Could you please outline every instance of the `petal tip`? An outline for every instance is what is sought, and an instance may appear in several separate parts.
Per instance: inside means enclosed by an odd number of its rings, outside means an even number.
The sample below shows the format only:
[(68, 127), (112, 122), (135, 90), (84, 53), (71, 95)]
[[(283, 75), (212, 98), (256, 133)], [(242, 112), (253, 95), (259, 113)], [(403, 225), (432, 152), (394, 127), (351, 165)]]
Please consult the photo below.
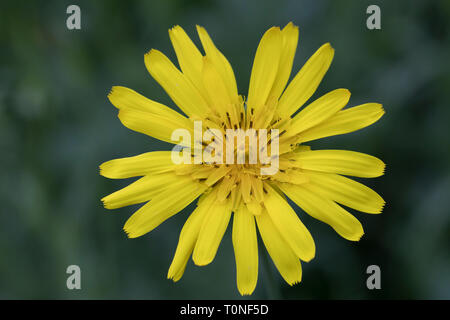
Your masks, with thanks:
[(127, 237), (131, 239), (136, 238), (141, 236), (142, 235), (135, 232), (136, 231), (131, 230), (125, 226), (123, 229), (125, 232), (127, 236)]
[(144, 55), (144, 59), (149, 59), (155, 56), (156, 55), (162, 53), (158, 50), (153, 48), (151, 49), (145, 54)]
[(115, 207), (111, 205), (111, 204), (108, 198), (110, 196), (106, 196), (99, 200), (101, 201), (104, 208), (107, 209), (115, 209)]
[(252, 295), (252, 294), (254, 290), (255, 289), (249, 290), (239, 289), (238, 287), (238, 290), (242, 297), (243, 296), (248, 296)]
[(301, 283), (301, 279), (302, 280), (300, 276), (300, 279), (296, 279), (289, 283), (287, 283), (291, 286), (297, 285), (297, 284)]
[(195, 248), (193, 253), (192, 258), (193, 261), (196, 266), (205, 266), (211, 263), (213, 259), (214, 258), (203, 257), (196, 253)]
[(170, 280), (172, 280), (174, 283), (179, 281), (182, 278), (178, 276), (171, 270), (169, 270), (167, 275), (167, 279)]

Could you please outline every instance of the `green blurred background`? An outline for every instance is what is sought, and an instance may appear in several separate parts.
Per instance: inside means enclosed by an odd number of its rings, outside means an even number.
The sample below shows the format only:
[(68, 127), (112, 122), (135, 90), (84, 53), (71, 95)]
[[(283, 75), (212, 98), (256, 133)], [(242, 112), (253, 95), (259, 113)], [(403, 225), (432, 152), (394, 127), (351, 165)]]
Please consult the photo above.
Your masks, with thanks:
[[(316, 241), (317, 257), (309, 263), (303, 263), (303, 282), (291, 288), (284, 283), (270, 261), (266, 266), (261, 256), (258, 286), (251, 298), (396, 299), (450, 299), (450, 71), (450, 1), (262, 1), (252, 0), (206, 1), (15, 1), (0, 2), (0, 299), (221, 299), (240, 298), (235, 283), (235, 268), (230, 225), (214, 262), (207, 267), (196, 267), (190, 260), (183, 279), (175, 284), (165, 278), (176, 247), (179, 233), (192, 205), (147, 235), (137, 239), (127, 239), (121, 228), (136, 206), (109, 211), (102, 207), (100, 198), (131, 182), (105, 179), (98, 174), (98, 165), (104, 161), (154, 150), (170, 150), (170, 145), (131, 131), (121, 125), (107, 95), (113, 85), (127, 86), (153, 99), (174, 107), (173, 103), (145, 69), (143, 55), (152, 48), (158, 48), (175, 61), (167, 30), (179, 23), (199, 45), (195, 24), (204, 26), (234, 67), (240, 93), (246, 94), (254, 53), (264, 31), (274, 25), (283, 26), (291, 20), (300, 27), (300, 41), (294, 64), (294, 73), (321, 44), (329, 41), (337, 51), (332, 65), (314, 98), (339, 86), (352, 91), (351, 106), (366, 102), (381, 102), (387, 114), (376, 124), (361, 131), (312, 143), (313, 148), (328, 147), (362, 151), (379, 157), (387, 163), (386, 176), (364, 182), (379, 192), (388, 203), (382, 215), (355, 214), (363, 223), (366, 233), (360, 242), (353, 243), (340, 238), (331, 228), (296, 209)], [(381, 7), (382, 30), (366, 29), (366, 9), (372, 3)], [(67, 290), (66, 285), (66, 267), (72, 263), (81, 267), (81, 290)], [(372, 264), (380, 265), (382, 290), (366, 289), (366, 267)], [(66, 9), (72, 3), (81, 7), (81, 30), (68, 30)]]

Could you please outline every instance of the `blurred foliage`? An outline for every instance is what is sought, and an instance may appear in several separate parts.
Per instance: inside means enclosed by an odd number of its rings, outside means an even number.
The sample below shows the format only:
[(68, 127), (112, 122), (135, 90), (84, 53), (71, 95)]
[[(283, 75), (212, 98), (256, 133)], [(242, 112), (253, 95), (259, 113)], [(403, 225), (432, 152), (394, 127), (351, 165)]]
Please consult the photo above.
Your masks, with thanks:
[[(150, 48), (156, 48), (175, 58), (166, 30), (178, 23), (199, 43), (194, 25), (203, 25), (233, 65), (241, 94), (246, 94), (253, 57), (260, 37), (267, 28), (292, 21), (300, 27), (300, 39), (293, 72), (323, 43), (330, 42), (336, 50), (333, 64), (314, 97), (339, 87), (349, 88), (352, 93), (350, 106), (372, 101), (384, 104), (387, 113), (378, 123), (357, 133), (315, 141), (311, 146), (356, 150), (378, 156), (387, 163), (386, 176), (365, 182), (379, 192), (388, 203), (382, 215), (355, 214), (363, 223), (366, 233), (360, 242), (352, 243), (341, 238), (329, 227), (312, 219), (297, 208), (298, 213), (316, 240), (317, 258), (303, 265), (303, 282), (291, 288), (284, 283), (270, 261), (266, 265), (261, 254), (259, 283), (252, 298), (352, 299), (405, 298), (435, 299), (450, 298), (450, 125), (450, 40), (450, 1), (333, 1), (329, 0), (291, 1), (207, 1), (35, 1), (7, 0), (0, 3), (0, 202), (0, 299), (21, 299), (157, 299), (240, 298), (235, 285), (235, 266), (229, 226), (214, 263), (206, 267), (196, 267), (190, 261), (181, 282), (175, 284), (165, 279), (177, 242), (179, 233), (192, 205), (144, 237), (129, 240), (122, 230), (123, 224), (136, 208), (128, 207), (112, 211), (104, 210), (99, 198), (131, 182), (108, 180), (98, 175), (98, 165), (104, 161), (154, 150), (169, 149), (169, 145), (122, 127), (106, 97), (112, 85), (123, 85), (134, 89), (148, 97), (174, 107), (172, 102), (144, 68), (143, 56)], [(366, 267), (372, 264), (380, 265), (382, 274), (382, 290), (369, 291), (366, 287)], [(82, 272), (82, 289), (71, 291), (66, 288), (66, 267), (71, 264), (80, 265)], [(366, 7), (376, 3), (382, 8), (382, 30), (366, 29)], [(76, 3), (81, 7), (82, 30), (66, 29), (66, 7)]]

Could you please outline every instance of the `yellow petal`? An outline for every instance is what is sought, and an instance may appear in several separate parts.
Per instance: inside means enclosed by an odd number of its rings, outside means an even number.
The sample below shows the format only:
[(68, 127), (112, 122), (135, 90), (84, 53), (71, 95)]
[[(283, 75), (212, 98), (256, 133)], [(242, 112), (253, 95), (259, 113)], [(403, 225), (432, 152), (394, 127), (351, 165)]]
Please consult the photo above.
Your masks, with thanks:
[(201, 203), (199, 201), (197, 208), (194, 210), (185, 223), (181, 231), (176, 251), (168, 272), (168, 279), (171, 279), (175, 282), (179, 280), (182, 276), (189, 258), (193, 251), (202, 224), (205, 216), (214, 200), (214, 196), (210, 192)]
[(202, 79), (205, 90), (211, 102), (211, 104), (221, 115), (225, 116), (227, 111), (230, 107), (233, 102), (222, 79), (220, 75), (216, 70), (214, 65), (208, 57), (204, 57), (203, 62)]
[(172, 122), (177, 123), (182, 128), (191, 126), (191, 121), (174, 110), (164, 105), (149, 99), (145, 97), (133, 90), (125, 87), (117, 86), (113, 86), (108, 96), (111, 103), (118, 109), (129, 109), (154, 114), (168, 119)]
[[(180, 141), (172, 141), (172, 134), (174, 130), (182, 128), (188, 130), (193, 137), (193, 124), (189, 127), (184, 127), (180, 126), (180, 123), (174, 122), (168, 119), (155, 114), (152, 114), (131, 109), (120, 109), (118, 116), (124, 126), (134, 131), (139, 132), (163, 141), (174, 144), (178, 144)], [(191, 141), (185, 141), (185, 144), (191, 144)], [(186, 145), (190, 147), (192, 145)]]
[(166, 189), (170, 186), (176, 185), (180, 186), (183, 180), (173, 173), (173, 172), (146, 176), (123, 188), (101, 199), (106, 209), (114, 209), (134, 204), (145, 202), (150, 200), (160, 192)]
[(373, 103), (369, 103), (342, 110), (338, 112), (326, 121), (301, 133), (298, 138), (298, 142), (305, 142), (318, 139), (325, 137), (348, 133), (364, 128), (372, 124), (382, 117), (385, 113), (381, 104)]
[(175, 103), (184, 113), (191, 117), (195, 115), (201, 117), (209, 110), (207, 103), (197, 89), (188, 78), (175, 67), (172, 63), (164, 54), (157, 50), (152, 49), (144, 58), (145, 64), (152, 77), (160, 84)]
[(130, 89), (124, 87), (116, 86), (112, 88), (108, 97), (112, 104), (119, 109), (119, 119), (129, 128), (167, 142), (172, 143), (177, 143), (171, 140), (171, 135), (174, 129), (183, 128), (188, 130), (192, 133), (192, 129), (193, 125), (192, 121), (173, 110), (161, 104), (151, 100)]
[(249, 175), (247, 174), (242, 174), (240, 183), (241, 187), (242, 197), (245, 203), (249, 203), (251, 200), (251, 195), (250, 197), (252, 183), (251, 185), (251, 179)]
[(263, 210), (263, 208), (262, 204), (258, 202), (254, 199), (247, 203), (245, 203), (245, 204), (248, 210), (254, 215), (260, 215)]
[(309, 182), (309, 180), (308, 176), (303, 173), (305, 172), (295, 169), (289, 169), (284, 172), (279, 171), (279, 172), (272, 176), (271, 177), (272, 179), (277, 181), (280, 182), (287, 182), (295, 184), (301, 184)]
[(267, 184), (263, 186), (268, 190), (264, 200), (264, 204), (271, 219), (274, 224), (294, 252), (301, 260), (310, 261), (315, 255), (315, 245), (312, 237), (308, 230), (303, 224), (295, 212), (287, 202), (273, 189)]
[(150, 152), (130, 157), (115, 159), (105, 162), (100, 165), (100, 174), (105, 177), (112, 179), (121, 179), (151, 174), (162, 173), (174, 170), (176, 166), (171, 159), (171, 151), (157, 151), (153, 152)]
[(292, 119), (290, 128), (289, 129), (285, 136), (289, 136), (297, 134), (321, 123), (331, 117), (344, 107), (348, 103), (350, 96), (350, 92), (346, 89), (337, 89), (326, 94), (313, 102), (303, 109)]
[(231, 206), (231, 210), (232, 212), (236, 212), (241, 204), (243, 204), (242, 200), (242, 196), (239, 185), (235, 185), (237, 186), (233, 188), (231, 192), (231, 200), (230, 198)]
[(204, 91), (202, 79), (202, 67), (203, 63), (202, 60), (203, 56), (195, 45), (183, 29), (179, 26), (176, 26), (169, 30), (169, 36), (173, 46), (176, 53), (179, 64), (182, 71), (189, 79), (204, 97)]
[(226, 58), (216, 47), (208, 34), (204, 28), (200, 26), (196, 26), (202, 45), (207, 57), (214, 64), (215, 68), (220, 75), (227, 89), (229, 96), (235, 99), (238, 95), (237, 86), (235, 78), (234, 73), (230, 64)]
[(384, 174), (385, 165), (381, 160), (373, 156), (358, 152), (343, 150), (316, 150), (300, 152), (295, 154), (295, 160), (302, 169), (334, 173), (345, 175), (370, 178), (380, 176)]
[(330, 65), (334, 55), (334, 50), (329, 43), (326, 43), (317, 50), (305, 64), (290, 83), (281, 97), (278, 106), (278, 113), (282, 116), (289, 116), (295, 112), (299, 108), (311, 97), (319, 85)]
[(300, 152), (309, 151), (311, 150), (311, 147), (307, 145), (298, 145), (294, 151), (292, 152), (296, 153)]
[(221, 166), (218, 168), (214, 169), (205, 182), (208, 186), (212, 186), (213, 185), (227, 174), (231, 169), (231, 167), (227, 166)]
[(207, 186), (202, 183), (194, 181), (189, 177), (177, 177), (181, 185), (176, 185), (160, 192), (149, 202), (133, 214), (127, 221), (124, 227), (124, 229), (130, 238), (135, 238), (141, 236), (155, 228), (170, 217), (179, 212), (193, 201), (206, 190)]
[(361, 223), (352, 215), (333, 201), (319, 196), (318, 189), (317, 187), (310, 185), (303, 185), (281, 184), (279, 186), (284, 193), (301, 208), (311, 216), (331, 226), (336, 232), (347, 240), (358, 241), (364, 233)]
[(282, 48), (282, 37), (280, 29), (277, 27), (272, 27), (264, 34), (259, 44), (254, 61), (251, 74), (247, 104), (250, 109), (254, 108), (256, 110), (262, 107), (266, 104), (267, 99), (272, 88), (277, 75)]
[(234, 213), (232, 237), (236, 263), (236, 270), (237, 286), (241, 295), (250, 295), (255, 289), (258, 277), (258, 250), (256, 230), (254, 216), (247, 210), (245, 205), (241, 205), (239, 209)]
[(259, 203), (262, 203), (264, 200), (263, 184), (261, 179), (257, 178), (253, 178), (255, 179), (251, 179), (252, 191), (253, 194), (256, 199)]
[(346, 206), (363, 212), (375, 214), (380, 213), (384, 207), (385, 201), (374, 191), (368, 187), (360, 183), (353, 180), (336, 174), (315, 172), (305, 170), (304, 172), (309, 178), (311, 183), (317, 186), (320, 190), (320, 194), (324, 197), (335, 201)]
[(196, 245), (195, 246), (193, 254), (193, 260), (195, 264), (201, 266), (206, 265), (212, 262), (215, 256), (230, 219), (231, 213), (231, 205), (229, 201), (224, 201), (224, 202), (213, 205), (208, 212), (203, 222)]
[(222, 202), (229, 198), (232, 191), (236, 187), (235, 180), (236, 178), (233, 174), (232, 176), (226, 177), (222, 179), (220, 183), (216, 186), (217, 190), (217, 201)]
[(282, 38), (282, 49), (281, 53), (279, 66), (276, 78), (275, 77), (274, 84), (269, 95), (269, 96), (278, 99), (283, 91), (289, 79), (291, 72), (296, 50), (298, 41), (299, 33), (299, 29), (291, 21), (281, 30)]
[(262, 214), (255, 216), (260, 234), (264, 244), (268, 252), (276, 267), (285, 281), (290, 285), (293, 285), (300, 282), (302, 277), (302, 271), (300, 261), (288, 244), (283, 238), (279, 230), (275, 226), (266, 210)]

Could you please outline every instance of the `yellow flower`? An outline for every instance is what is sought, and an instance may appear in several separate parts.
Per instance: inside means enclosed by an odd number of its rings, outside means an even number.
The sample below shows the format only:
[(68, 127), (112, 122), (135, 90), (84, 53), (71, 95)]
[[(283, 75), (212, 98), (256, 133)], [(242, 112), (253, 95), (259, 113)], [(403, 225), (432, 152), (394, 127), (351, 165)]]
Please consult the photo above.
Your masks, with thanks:
[[(377, 121), (385, 112), (379, 103), (369, 103), (344, 109), (351, 95), (347, 89), (336, 89), (315, 100), (296, 113), (312, 96), (329, 67), (334, 55), (334, 49), (327, 43), (320, 47), (287, 85), (289, 79), (298, 41), (298, 27), (290, 23), (282, 29), (273, 26), (263, 35), (256, 52), (251, 75), (247, 100), (239, 95), (233, 71), (228, 61), (216, 47), (204, 28), (196, 26), (205, 54), (201, 53), (180, 26), (173, 27), (169, 32), (181, 71), (160, 51), (152, 50), (145, 55), (145, 65), (152, 76), (163, 88), (185, 115), (178, 113), (166, 106), (148, 99), (134, 91), (123, 87), (113, 87), (108, 97), (113, 105), (119, 109), (118, 118), (127, 128), (174, 144), (171, 133), (181, 128), (194, 135), (194, 121), (201, 121), (203, 130), (214, 128), (223, 133), (228, 129), (278, 129), (278, 134), (269, 138), (268, 149), (274, 150), (270, 143), (275, 137), (279, 142), (279, 170), (273, 175), (263, 175), (260, 169), (266, 167), (267, 163), (224, 164), (208, 163), (177, 164), (172, 161), (172, 151), (157, 151), (106, 162), (100, 166), (100, 175), (114, 179), (141, 177), (136, 182), (103, 198), (104, 207), (111, 209), (146, 202), (125, 224), (124, 229), (130, 238), (141, 237), (184, 208), (199, 197), (196, 208), (191, 214), (182, 228), (174, 258), (168, 272), (168, 278), (178, 281), (182, 277), (188, 260), (191, 255), (195, 264), (202, 266), (212, 262), (233, 213), (232, 239), (235, 253), (238, 291), (243, 295), (252, 294), (257, 283), (258, 267), (257, 229), (270, 256), (285, 281), (291, 285), (301, 281), (302, 273), (300, 260), (309, 261), (315, 256), (315, 246), (312, 236), (288, 203), (286, 196), (311, 216), (328, 224), (341, 236), (352, 241), (358, 241), (364, 233), (360, 222), (341, 205), (372, 214), (381, 213), (385, 202), (377, 193), (362, 184), (343, 176), (371, 178), (384, 174), (385, 163), (373, 156), (352, 151), (336, 150), (313, 150), (304, 143), (317, 139), (356, 131)], [(203, 142), (195, 141), (185, 146), (201, 151), (207, 145)]]

